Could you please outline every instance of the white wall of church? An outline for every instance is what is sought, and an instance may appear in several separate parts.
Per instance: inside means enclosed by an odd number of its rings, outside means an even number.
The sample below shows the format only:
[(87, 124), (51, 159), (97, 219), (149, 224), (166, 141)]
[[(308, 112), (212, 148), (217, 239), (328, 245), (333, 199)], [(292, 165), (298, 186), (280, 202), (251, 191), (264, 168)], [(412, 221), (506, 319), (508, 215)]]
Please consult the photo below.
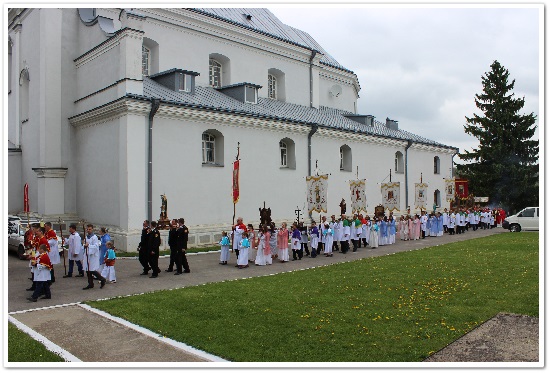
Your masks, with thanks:
[[(293, 217), (296, 206), (302, 207), (305, 196), (305, 177), (307, 173), (307, 135), (303, 134), (255, 129), (248, 129), (216, 123), (208, 123), (192, 121), (180, 121), (168, 118), (163, 118), (161, 113), (155, 118), (153, 148), (153, 218), (157, 219), (160, 213), (160, 194), (166, 194), (168, 201), (168, 218), (184, 217), (188, 225), (215, 224), (231, 224), (233, 215), (232, 190), (232, 168), (237, 152), (237, 143), (240, 142), (240, 199), (236, 206), (236, 214), (249, 222), (259, 220), (258, 208), (263, 206), (263, 201), (272, 211), (273, 219), (284, 219)], [(224, 142), (224, 167), (202, 165), (202, 133), (207, 130), (216, 130), (223, 134)], [(291, 138), (295, 143), (296, 169), (280, 168), (279, 141), (286, 137)]]

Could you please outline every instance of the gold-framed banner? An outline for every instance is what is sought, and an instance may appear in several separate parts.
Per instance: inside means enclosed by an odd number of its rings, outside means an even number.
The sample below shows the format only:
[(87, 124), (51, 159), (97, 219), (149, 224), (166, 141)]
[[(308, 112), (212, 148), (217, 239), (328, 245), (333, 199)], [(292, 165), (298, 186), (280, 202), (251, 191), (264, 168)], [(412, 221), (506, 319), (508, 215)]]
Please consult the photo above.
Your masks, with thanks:
[(428, 199), (427, 192), (428, 184), (424, 183), (415, 183), (415, 208), (418, 209), (425, 210), (427, 205), (427, 197)]
[(310, 176), (306, 177), (307, 188), (307, 192), (308, 212), (310, 213), (314, 211), (319, 212), (327, 212), (327, 201), (328, 179), (329, 175), (325, 174), (325, 175), (314, 176)]
[(366, 179), (360, 179), (358, 180), (350, 180), (351, 205), (352, 209), (352, 213), (358, 213), (361, 211), (367, 211), (366, 208), (367, 204), (365, 188), (366, 186)]
[(450, 201), (448, 202), (454, 201), (455, 195), (455, 179), (453, 178), (451, 179), (445, 179), (445, 189), (446, 201)]
[(391, 212), (395, 210), (399, 211), (400, 203), (400, 182), (394, 182), (390, 183), (382, 183), (381, 186), (382, 201), (382, 205)]

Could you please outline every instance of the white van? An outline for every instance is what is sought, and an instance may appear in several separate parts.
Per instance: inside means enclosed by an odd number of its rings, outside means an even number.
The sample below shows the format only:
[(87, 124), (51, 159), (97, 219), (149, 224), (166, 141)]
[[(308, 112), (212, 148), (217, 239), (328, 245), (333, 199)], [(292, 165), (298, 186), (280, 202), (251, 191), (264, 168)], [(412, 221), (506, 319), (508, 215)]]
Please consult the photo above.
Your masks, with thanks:
[(513, 232), (519, 232), (522, 230), (539, 230), (539, 207), (527, 207), (522, 210), (518, 213), (510, 216), (506, 218), (503, 222), (502, 226), (504, 229), (508, 229)]

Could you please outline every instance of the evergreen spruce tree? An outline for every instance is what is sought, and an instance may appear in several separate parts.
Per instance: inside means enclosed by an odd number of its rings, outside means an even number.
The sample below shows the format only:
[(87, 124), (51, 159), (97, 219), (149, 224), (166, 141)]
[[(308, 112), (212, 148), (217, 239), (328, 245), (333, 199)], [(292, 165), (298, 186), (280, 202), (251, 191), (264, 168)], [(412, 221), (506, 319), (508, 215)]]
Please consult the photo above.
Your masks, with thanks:
[(490, 205), (500, 206), (506, 210), (514, 212), (528, 206), (538, 206), (539, 197), (538, 184), (539, 171), (538, 158), (538, 141), (530, 139), (534, 136), (536, 116), (532, 113), (527, 115), (518, 113), (524, 106), (525, 98), (514, 98), (513, 89), (516, 81), (508, 82), (509, 72), (497, 60), (491, 64), (491, 71), (482, 76), (483, 93), (475, 96), (476, 105), (484, 114), (480, 116), (474, 113), (473, 118), (466, 117), (465, 132), (477, 138), (480, 143), (477, 149), (465, 150), (464, 154), (459, 154), (460, 159), (470, 163), (457, 164), (459, 175), (469, 180), (469, 189), (475, 196), (488, 196)]

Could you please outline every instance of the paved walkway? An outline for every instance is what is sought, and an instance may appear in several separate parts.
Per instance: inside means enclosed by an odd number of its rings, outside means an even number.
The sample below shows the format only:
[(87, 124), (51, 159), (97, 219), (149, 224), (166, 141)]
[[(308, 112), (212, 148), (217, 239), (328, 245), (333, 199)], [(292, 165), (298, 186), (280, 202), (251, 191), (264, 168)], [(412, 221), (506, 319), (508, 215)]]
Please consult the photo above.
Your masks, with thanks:
[[(97, 286), (89, 290), (81, 290), (87, 283), (85, 278), (63, 278), (63, 264), (56, 265), (56, 282), (52, 286), (52, 299), (30, 303), (26, 299), (31, 293), (24, 290), (30, 285), (28, 263), (12, 256), (8, 256), (8, 311), (11, 316), (79, 359), (88, 362), (99, 362), (103, 361), (116, 362), (128, 361), (171, 362), (194, 362), (217, 361), (215, 357), (188, 347), (183, 344), (165, 339), (151, 332), (134, 327), (121, 320), (112, 320), (97, 314), (79, 303), (89, 300), (94, 300), (161, 290), (192, 286), (211, 282), (259, 276), (320, 266), (333, 263), (352, 261), (370, 257), (386, 255), (507, 232), (501, 228), (487, 230), (470, 231), (465, 234), (422, 239), (417, 241), (398, 241), (395, 245), (382, 246), (376, 249), (361, 248), (355, 253), (350, 251), (346, 254), (336, 253), (330, 258), (322, 256), (284, 263), (276, 261), (270, 266), (253, 266), (240, 270), (234, 267), (236, 259), (233, 253), (229, 265), (223, 266), (219, 265), (219, 253), (209, 253), (188, 255), (191, 273), (178, 276), (164, 272), (157, 278), (153, 279), (140, 275), (141, 267), (138, 261), (132, 258), (121, 258), (116, 262), (117, 284), (108, 284), (102, 289)], [(168, 267), (169, 258), (165, 257), (159, 260), (159, 267), (164, 270)], [(82, 334), (79, 330), (91, 331), (87, 338), (82, 338)]]

